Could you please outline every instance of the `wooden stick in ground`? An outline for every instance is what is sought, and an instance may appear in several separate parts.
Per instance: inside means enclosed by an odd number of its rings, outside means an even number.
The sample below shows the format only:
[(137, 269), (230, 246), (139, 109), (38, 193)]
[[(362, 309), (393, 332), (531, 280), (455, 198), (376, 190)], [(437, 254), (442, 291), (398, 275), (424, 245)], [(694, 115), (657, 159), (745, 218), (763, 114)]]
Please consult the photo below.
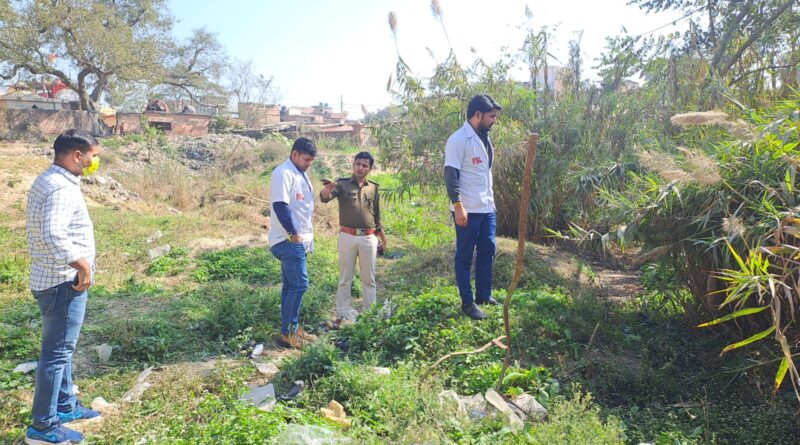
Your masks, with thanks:
[(506, 349), (500, 376), (496, 386), (498, 393), (502, 388), (502, 383), (509, 364), (512, 353), (512, 349), (511, 332), (509, 316), (509, 309), (512, 296), (520, 280), (524, 265), (525, 246), (527, 237), (528, 214), (531, 190), (531, 173), (536, 155), (539, 135), (535, 133), (529, 136), (527, 147), (527, 154), (524, 173), (521, 199), (519, 209), (517, 255), (515, 271), (511, 282), (507, 290), (507, 295), (504, 302), (503, 310), (503, 314), (506, 342)]

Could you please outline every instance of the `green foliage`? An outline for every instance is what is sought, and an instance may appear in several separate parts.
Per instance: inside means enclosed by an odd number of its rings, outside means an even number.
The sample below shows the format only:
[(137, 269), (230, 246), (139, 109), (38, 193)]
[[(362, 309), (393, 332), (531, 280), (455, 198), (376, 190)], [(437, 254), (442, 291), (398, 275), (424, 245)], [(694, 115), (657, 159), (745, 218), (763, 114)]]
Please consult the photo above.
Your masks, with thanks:
[(188, 256), (189, 251), (185, 248), (176, 248), (171, 250), (169, 254), (158, 258), (151, 263), (145, 271), (148, 275), (160, 277), (165, 276), (174, 276), (182, 273), (191, 262), (191, 260)]
[[(543, 367), (520, 368), (518, 364), (508, 368), (502, 386), (505, 393), (509, 395), (518, 395), (522, 393), (528, 393), (534, 395), (538, 401), (546, 407), (550, 405), (551, 400), (560, 395), (560, 383), (552, 377), (550, 370)], [(464, 366), (456, 367), (448, 381), (449, 386), (461, 394), (484, 394), (488, 389), (496, 387), (502, 367), (502, 361), (472, 363), (465, 361)]]
[(387, 234), (403, 238), (417, 248), (424, 249), (442, 245), (455, 239), (455, 232), (448, 206), (448, 201), (444, 195), (439, 196), (415, 197), (410, 200), (396, 199), (383, 204), (381, 210), (383, 225)]
[(312, 383), (321, 378), (329, 374), (335, 370), (335, 365), (340, 356), (340, 351), (332, 345), (324, 341), (319, 341), (304, 349), (302, 355), (290, 360), (283, 365), (283, 370), (279, 376), (279, 380), (283, 386), (291, 387), (291, 383), (298, 380), (302, 380), (308, 383)]
[(28, 265), (24, 258), (15, 256), (0, 259), (0, 283), (5, 283), (18, 285), (26, 283), (28, 279)]
[(193, 273), (194, 278), (201, 282), (206, 282), (230, 279), (237, 279), (250, 284), (273, 285), (281, 282), (280, 262), (272, 256), (267, 248), (249, 248), (241, 247), (232, 249), (210, 252), (200, 256), (197, 267)]
[(626, 438), (623, 427), (619, 419), (612, 417), (603, 419), (598, 408), (592, 404), (592, 399), (590, 395), (583, 395), (576, 391), (570, 400), (553, 404), (550, 409), (547, 422), (533, 426), (524, 436), (526, 443), (547, 445), (596, 444), (622, 444)]
[[(280, 289), (276, 288), (266, 289), (259, 287), (252, 287), (238, 280), (226, 280), (208, 285), (197, 290), (197, 294), (209, 304), (209, 314), (205, 322), (204, 330), (211, 339), (229, 339), (238, 333), (251, 329), (253, 333), (253, 339), (266, 340), (268, 332), (274, 332), (280, 325)], [(233, 349), (238, 352), (238, 347)]]
[(235, 130), (243, 128), (242, 125), (232, 120), (225, 117), (217, 116), (213, 116), (209, 124), (209, 131), (213, 133), (225, 133), (231, 130)]

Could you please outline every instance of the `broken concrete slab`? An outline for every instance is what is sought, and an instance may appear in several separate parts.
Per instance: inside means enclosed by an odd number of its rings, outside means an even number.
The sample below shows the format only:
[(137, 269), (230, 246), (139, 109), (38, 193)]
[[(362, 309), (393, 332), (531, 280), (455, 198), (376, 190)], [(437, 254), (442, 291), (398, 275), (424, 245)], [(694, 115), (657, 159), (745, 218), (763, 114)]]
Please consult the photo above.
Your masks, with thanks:
[(547, 416), (548, 412), (531, 394), (523, 393), (522, 395), (515, 397), (510, 401), (509, 405), (521, 419), (542, 420)]
[(172, 247), (168, 244), (167, 244), (148, 250), (148, 254), (151, 260), (154, 260), (158, 258), (166, 255), (170, 253)]
[(12, 372), (17, 373), (24, 373), (22, 374), (28, 373), (35, 370), (38, 366), (38, 362), (34, 361), (30, 362), (21, 363), (14, 368)]
[(136, 381), (133, 387), (122, 397), (121, 401), (128, 403), (134, 403), (139, 401), (144, 392), (152, 386), (149, 382), (146, 381), (152, 372), (154, 368), (151, 366), (142, 371)]
[(263, 386), (250, 388), (249, 392), (242, 396), (239, 400), (249, 403), (256, 406), (260, 406), (265, 400), (270, 399), (276, 399), (275, 389), (273, 384), (269, 384)]
[(501, 413), (504, 418), (506, 418), (511, 428), (516, 431), (521, 430), (524, 426), (524, 422), (517, 416), (509, 405), (502, 396), (493, 389), (489, 388), (485, 394), (485, 398), (489, 405)]

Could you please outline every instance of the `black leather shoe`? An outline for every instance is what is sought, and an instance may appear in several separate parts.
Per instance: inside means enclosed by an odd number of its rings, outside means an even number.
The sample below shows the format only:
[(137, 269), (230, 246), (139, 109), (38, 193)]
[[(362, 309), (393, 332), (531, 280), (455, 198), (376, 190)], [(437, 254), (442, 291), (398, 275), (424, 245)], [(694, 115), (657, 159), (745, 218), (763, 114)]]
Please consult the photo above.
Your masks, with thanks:
[(479, 300), (481, 301), (476, 300), (476, 304), (481, 305), (485, 304), (492, 305), (498, 305), (502, 304), (492, 297), (487, 298), (489, 299), (483, 300)]
[(486, 318), (486, 314), (479, 308), (474, 303), (468, 306), (462, 306), (462, 312), (474, 320), (481, 320)]

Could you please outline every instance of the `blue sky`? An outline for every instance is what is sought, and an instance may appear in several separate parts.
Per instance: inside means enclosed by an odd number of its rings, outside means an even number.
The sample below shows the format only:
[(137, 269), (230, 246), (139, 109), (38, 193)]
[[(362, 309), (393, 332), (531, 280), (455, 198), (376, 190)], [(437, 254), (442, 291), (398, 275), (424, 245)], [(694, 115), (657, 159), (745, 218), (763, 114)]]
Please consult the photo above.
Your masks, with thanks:
[[(186, 36), (192, 29), (203, 27), (215, 33), (232, 58), (252, 59), (258, 72), (268, 77), (274, 76), (275, 84), (282, 92), (282, 105), (310, 105), (328, 101), (337, 110), (342, 96), (347, 110), (354, 117), (360, 117), (362, 103), (372, 112), (390, 103), (391, 97), (386, 91), (387, 81), (395, 66), (396, 56), (387, 18), (389, 11), (395, 11), (398, 18), (398, 39), (401, 54), (417, 75), (428, 76), (435, 62), (426, 48), (430, 48), (436, 59), (443, 60), (449, 49), (440, 25), (432, 16), (429, 0), (362, 0), (226, 1), (169, 0), (170, 9), (177, 22), (175, 28), (176, 36)], [(566, 47), (577, 31), (583, 30), (583, 53), (587, 66), (592, 66), (603, 49), (606, 36), (618, 34), (623, 26), (633, 34), (649, 31), (680, 17), (677, 13), (646, 15), (635, 7), (626, 5), (624, 0), (581, 1), (575, 0), (548, 1), (498, 0), (491, 2), (471, 0), (440, 0), (445, 24), (454, 49), (463, 65), (479, 56), (494, 62), (503, 51), (517, 51), (524, 38), (521, 26), (526, 22), (524, 10), (526, 3), (533, 13), (532, 23), (537, 27), (546, 26), (555, 30), (556, 36), (551, 53), (566, 61)], [(658, 33), (666, 33), (675, 28), (669, 25)]]

